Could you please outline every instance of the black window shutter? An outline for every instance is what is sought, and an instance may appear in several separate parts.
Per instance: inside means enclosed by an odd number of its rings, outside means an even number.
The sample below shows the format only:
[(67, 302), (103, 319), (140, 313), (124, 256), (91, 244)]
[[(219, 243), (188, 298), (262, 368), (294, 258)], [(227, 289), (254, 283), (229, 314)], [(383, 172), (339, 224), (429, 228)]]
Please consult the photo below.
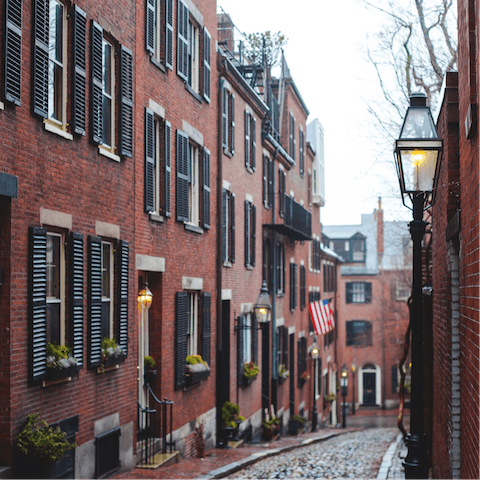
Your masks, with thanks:
[(298, 288), (298, 268), (297, 264), (294, 264), (294, 280), (293, 278), (294, 286), (294, 291), (293, 304), (293, 308), (296, 309), (297, 308)]
[(83, 367), (84, 353), (83, 343), (84, 321), (84, 306), (83, 302), (84, 276), (84, 248), (83, 235), (78, 233), (72, 232), (70, 236), (69, 255), (69, 312), (70, 320), (69, 345), (73, 347), (73, 356), (76, 358), (78, 367)]
[(251, 218), (250, 227), (252, 235), (251, 236), (251, 257), (250, 261), (252, 266), (255, 266), (256, 256), (256, 207), (255, 205), (251, 205)]
[(224, 149), (228, 149), (228, 96), (228, 92), (226, 88), (222, 86), (222, 146)]
[(251, 167), (255, 172), (256, 168), (256, 118), (252, 116), (251, 130), (250, 128), (251, 144)]
[(102, 86), (103, 78), (102, 74), (103, 66), (102, 49), (103, 51), (103, 28), (91, 19), (91, 100), (90, 104), (91, 110), (91, 123), (92, 141), (98, 144), (102, 142), (103, 118), (103, 109)]
[(224, 189), (222, 189), (222, 262), (228, 262), (227, 249), (227, 243), (229, 239), (227, 228), (228, 224), (227, 219), (227, 204), (228, 200), (227, 191)]
[(21, 105), (21, 84), (22, 42), (22, 0), (5, 0), (5, 15), (6, 19), (5, 26), (5, 40), (4, 44), (5, 50), (4, 90), (4, 96), (5, 100), (19, 106)]
[(273, 159), (269, 159), (268, 161), (269, 165), (268, 176), (268, 203), (269, 207), (272, 207), (274, 198), (274, 163)]
[(182, 388), (185, 384), (186, 361), (187, 353), (187, 343), (188, 321), (188, 292), (176, 292), (176, 340), (175, 363), (175, 388)]
[(303, 371), (307, 371), (307, 339), (306, 337), (302, 337), (301, 339), (302, 347), (302, 369)]
[(49, 13), (50, 9), (48, 0), (34, 0), (34, 36), (33, 43), (34, 43), (33, 54), (33, 112), (45, 119), (48, 115), (48, 107), (49, 47)]
[(301, 310), (304, 310), (305, 306), (305, 279), (306, 281), (305, 274), (305, 266), (301, 264), (300, 269), (300, 306)]
[(347, 282), (349, 283), (346, 283), (346, 303), (349, 304), (353, 302), (353, 285), (351, 282)]
[(177, 13), (177, 73), (183, 80), (188, 81), (188, 24), (189, 12), (188, 7), (184, 4), (182, 0), (178, 0), (177, 3), (178, 6)]
[(289, 367), (288, 357), (289, 341), (289, 337), (288, 328), (285, 327), (283, 330), (284, 337), (283, 344), (284, 348), (283, 355), (283, 365), (284, 363), (286, 369), (290, 368)]
[(183, 132), (177, 129), (177, 149), (176, 153), (177, 171), (177, 186), (176, 197), (177, 221), (188, 222), (188, 194), (190, 178), (189, 175), (189, 141), (188, 136)]
[(155, 4), (157, 0), (147, 0), (146, 5), (146, 49), (152, 56), (155, 52), (155, 30), (156, 14), (155, 9), (156, 5)]
[(237, 348), (237, 382), (239, 386), (243, 383), (244, 369), (244, 355), (243, 357), (244, 349), (244, 317), (240, 316), (238, 319), (237, 342), (238, 347)]
[(210, 366), (211, 358), (211, 294), (206, 292), (202, 294), (203, 304), (202, 332), (202, 357)]
[(120, 109), (121, 113), (120, 130), (120, 155), (132, 158), (133, 152), (133, 56), (131, 51), (123, 45), (120, 45), (121, 61), (120, 90), (121, 94)]
[(269, 206), (268, 205), (267, 203), (268, 201), (268, 157), (265, 155), (263, 155), (263, 202), (265, 207)]
[(166, 217), (171, 217), (171, 132), (172, 130), (170, 122), (165, 121), (164, 128), (164, 170), (164, 212)]
[(257, 363), (258, 363), (258, 321), (255, 314), (252, 314), (252, 360)]
[(29, 372), (33, 381), (41, 380), (46, 372), (46, 318), (47, 314), (46, 303), (46, 285), (47, 281), (46, 264), (46, 229), (37, 227), (29, 227), (29, 315), (30, 333)]
[(300, 338), (297, 342), (297, 369), (298, 373), (297, 378), (297, 383), (300, 388), (302, 386), (302, 382), (301, 375), (303, 373), (302, 366), (302, 343)]
[(249, 201), (245, 199), (244, 204), (245, 209), (244, 214), (244, 222), (245, 220), (244, 229), (244, 246), (245, 262), (245, 266), (251, 265), (250, 252), (250, 205), (251, 205)]
[(203, 148), (203, 210), (203, 227), (206, 229), (210, 229), (211, 225), (210, 216), (210, 202), (211, 198), (210, 179), (210, 152), (207, 148)]
[(85, 136), (86, 132), (86, 38), (87, 20), (85, 12), (76, 5), (73, 5), (73, 19), (74, 23), (73, 32), (73, 53), (72, 57), (73, 65), (72, 71), (73, 77), (72, 81), (73, 85), (72, 92), (73, 99), (72, 100), (73, 105), (72, 112), (72, 128), (74, 133)]
[(230, 260), (232, 264), (235, 263), (235, 195), (231, 192), (230, 199), (230, 221), (231, 233), (230, 256)]
[(234, 154), (235, 150), (235, 95), (232, 93), (230, 96), (229, 120), (230, 124), (230, 151), (232, 155)]
[(245, 142), (245, 165), (247, 168), (250, 167), (250, 112), (246, 110), (245, 109), (244, 116), (244, 120)]
[(166, 24), (165, 33), (165, 66), (171, 70), (173, 70), (173, 54), (174, 32), (174, 0), (165, 0), (165, 26)]
[(145, 141), (145, 209), (146, 213), (155, 211), (154, 198), (155, 200), (155, 164), (156, 160), (155, 151), (155, 124), (153, 111), (146, 107)]
[(203, 40), (204, 38), (203, 47), (203, 86), (204, 98), (210, 103), (210, 94), (211, 72), (211, 37), (207, 29), (204, 27)]
[(89, 282), (88, 297), (89, 320), (88, 324), (89, 338), (89, 354), (88, 358), (90, 367), (96, 366), (100, 365), (101, 359), (102, 325), (102, 293), (101, 288), (102, 284), (101, 275), (101, 238), (89, 236), (88, 241), (89, 272), (88, 273)]
[(128, 300), (129, 278), (129, 245), (127, 241), (122, 240), (119, 242), (118, 265), (118, 330), (117, 343), (122, 349), (126, 356), (128, 353)]
[(365, 282), (365, 303), (371, 303), (372, 301), (372, 284), (369, 282)]
[(283, 170), (279, 170), (279, 213), (280, 217), (284, 218), (285, 208), (285, 179), (286, 175), (284, 171)]
[[(281, 249), (280, 245), (276, 244), (274, 248), (274, 253), (276, 260), (276, 282), (275, 286), (274, 293), (279, 292), (280, 292), (281, 279), (282, 279), (283, 272), (282, 270), (284, 266), (282, 265), (281, 258)], [(283, 283), (283, 287), (282, 291), (284, 291), (285, 286)], [(291, 299), (290, 301), (290, 308), (291, 306)], [(273, 274), (273, 269), (272, 272)]]

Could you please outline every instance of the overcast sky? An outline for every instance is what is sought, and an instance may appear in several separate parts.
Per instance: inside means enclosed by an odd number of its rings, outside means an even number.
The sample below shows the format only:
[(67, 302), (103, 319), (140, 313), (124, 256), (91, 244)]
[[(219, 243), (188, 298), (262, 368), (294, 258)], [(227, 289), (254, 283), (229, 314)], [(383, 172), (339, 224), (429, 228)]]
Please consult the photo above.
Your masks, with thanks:
[(309, 121), (318, 118), (325, 129), (326, 205), (321, 210), (321, 220), (324, 225), (361, 224), (361, 213), (372, 213), (377, 206), (380, 195), (387, 220), (410, 218), (411, 214), (402, 204), (393, 159), (393, 145), (388, 145), (381, 152), (375, 139), (377, 132), (371, 127), (366, 108), (366, 102), (373, 100), (378, 93), (378, 84), (372, 67), (364, 59), (361, 52), (366, 43), (367, 35), (372, 33), (382, 19), (381, 15), (366, 10), (355, 0), (217, 0), (218, 6), (230, 15), (235, 25), (243, 32), (281, 31), (288, 39), (285, 56), (293, 78), (310, 112)]

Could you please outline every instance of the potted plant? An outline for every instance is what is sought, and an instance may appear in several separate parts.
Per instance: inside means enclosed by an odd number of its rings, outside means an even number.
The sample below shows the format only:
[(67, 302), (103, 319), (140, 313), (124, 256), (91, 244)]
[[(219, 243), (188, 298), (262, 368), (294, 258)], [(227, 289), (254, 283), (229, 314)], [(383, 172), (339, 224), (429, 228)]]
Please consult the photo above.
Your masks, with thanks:
[(265, 409), (265, 416), (262, 422), (262, 435), (265, 440), (269, 441), (273, 438), (279, 434), (281, 421), (275, 414), (274, 409), (272, 404), (271, 406), (271, 411), (269, 414), (268, 409)]
[(222, 407), (222, 424), (223, 436), (225, 440), (233, 439), (238, 438), (238, 430), (239, 426), (246, 418), (239, 414), (239, 405), (228, 401), (226, 401)]
[(304, 426), (306, 422), (305, 418), (299, 415), (293, 415), (289, 420), (289, 434), (292, 435), (296, 435), (304, 429)]
[(150, 356), (145, 356), (144, 359), (144, 375), (145, 383), (152, 385), (155, 383), (157, 375), (157, 371), (155, 368), (156, 363), (154, 359)]
[(45, 379), (48, 380), (54, 380), (71, 376), (77, 373), (77, 361), (73, 355), (73, 349), (65, 345), (58, 345), (48, 342), (46, 348), (46, 361), (47, 367)]
[(61, 459), (68, 450), (75, 448), (76, 444), (65, 441), (66, 433), (61, 431), (58, 426), (55, 430), (43, 420), (38, 420), (39, 413), (28, 415), (26, 424), (22, 431), (15, 437), (15, 474), (21, 478), (54, 478), (55, 462)]
[(199, 383), (210, 375), (210, 368), (208, 364), (204, 361), (200, 355), (190, 355), (186, 357), (186, 387)]
[(324, 397), (324, 402), (327, 403), (331, 403), (336, 400), (336, 395), (334, 393), (330, 393), (332, 394), (326, 395)]
[(301, 374), (300, 379), (300, 386), (302, 386), (310, 379), (310, 375), (308, 371), (305, 371)]
[(280, 364), (278, 370), (279, 383), (281, 384), (282, 383), (288, 378), (289, 378), (289, 370), (287, 370), (284, 364)]
[(250, 361), (252, 362), (248, 362), (244, 363), (244, 368), (243, 381), (244, 385), (248, 385), (249, 384), (256, 378), (260, 371), (258, 366), (257, 366), (256, 362)]
[(115, 338), (104, 337), (101, 344), (101, 370), (103, 371), (107, 368), (111, 366), (116, 365), (125, 358), (125, 356), (122, 348), (117, 345)]

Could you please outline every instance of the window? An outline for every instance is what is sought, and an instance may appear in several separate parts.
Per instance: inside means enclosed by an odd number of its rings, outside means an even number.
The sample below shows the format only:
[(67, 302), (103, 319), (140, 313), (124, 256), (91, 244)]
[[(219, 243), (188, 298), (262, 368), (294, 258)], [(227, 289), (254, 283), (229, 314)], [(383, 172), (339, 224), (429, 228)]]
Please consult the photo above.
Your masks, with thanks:
[(248, 200), (245, 200), (245, 237), (244, 241), (245, 245), (245, 267), (253, 267), (255, 264), (255, 255), (256, 251), (255, 247), (256, 241), (256, 209), (255, 205)]
[(264, 154), (263, 159), (263, 199), (264, 207), (268, 209), (273, 205), (274, 189), (274, 161)]
[(171, 216), (170, 194), (171, 184), (171, 127), (170, 123), (155, 116), (153, 111), (146, 108), (145, 147), (145, 212), (159, 215), (163, 214), (167, 217)]
[[(205, 148), (201, 149), (198, 145), (191, 142), (188, 136), (184, 132), (177, 130), (177, 150), (176, 154), (177, 180), (176, 205), (177, 211), (177, 220), (185, 223), (194, 227), (200, 227), (200, 221), (203, 220), (203, 228), (210, 229), (210, 152)], [(201, 216), (201, 201), (203, 205), (203, 212)], [(202, 167), (200, 170), (200, 155), (202, 162)]]
[(298, 380), (298, 386), (303, 387), (305, 380), (300, 377), (305, 372), (307, 372), (307, 337), (301, 337), (297, 343), (297, 358)]
[(372, 346), (372, 326), (371, 322), (365, 321), (356, 320), (354, 321), (346, 321), (346, 346)]
[(363, 239), (352, 239), (351, 242), (352, 257), (351, 257), (353, 262), (365, 262), (365, 240)]
[(201, 355), (204, 361), (210, 366), (211, 340), (211, 293), (196, 291), (183, 291), (176, 294), (176, 337), (175, 360), (175, 388), (182, 388), (185, 384), (186, 362), (186, 356), (196, 354)]
[(246, 314), (244, 317), (243, 341), (243, 362), (248, 363), (252, 361), (252, 321), (251, 314)]
[(398, 301), (407, 301), (410, 296), (411, 292), (411, 288), (409, 286), (406, 278), (402, 276), (396, 278), (395, 284), (394, 289), (395, 287), (395, 300)]
[[(129, 243), (121, 240), (116, 242), (98, 237), (88, 237), (89, 275), (88, 303), (89, 307), (89, 367), (95, 367), (101, 364), (101, 343), (104, 337), (115, 338), (118, 346), (127, 354), (128, 340), (128, 288), (129, 266)], [(114, 282), (114, 273), (117, 277)], [(116, 316), (114, 321), (114, 311)]]
[(160, 7), (160, 0), (147, 0), (146, 36), (146, 48), (150, 53), (155, 61), (160, 61), (161, 38)]
[(17, 106), (21, 106), (21, 91), (22, 39), (22, 0), (9, 0), (5, 5), (5, 19), (4, 64), (3, 91), (5, 100)]
[(295, 135), (295, 126), (296, 122), (294, 117), (292, 113), (290, 113), (289, 122), (289, 153), (292, 159), (295, 161), (296, 140)]
[(231, 192), (223, 188), (222, 193), (222, 258), (224, 265), (228, 266), (235, 263), (235, 195)]
[(206, 28), (204, 28), (203, 43), (203, 90), (204, 98), (208, 101), (206, 102), (210, 102), (211, 88), (210, 86), (211, 82), (211, 36)]
[(399, 387), (398, 377), (399, 375), (399, 370), (398, 365), (395, 365), (391, 366), (392, 388), (392, 393), (398, 393)]
[[(301, 126), (300, 125), (299, 130), (299, 170), (301, 177), (304, 177), (305, 173), (305, 134)], [(310, 200), (309, 203), (310, 205)]]
[(323, 272), (324, 292), (334, 292), (336, 288), (336, 281), (335, 277), (336, 273), (335, 264), (330, 261), (323, 261)]
[[(46, 373), (46, 346), (48, 342), (64, 345), (68, 343), (73, 349), (73, 355), (77, 360), (77, 367), (83, 367), (83, 287), (84, 275), (83, 252), (83, 236), (77, 233), (70, 233), (68, 240), (68, 251), (65, 246), (66, 233), (58, 231), (49, 231), (45, 228), (31, 227), (29, 231), (29, 290), (29, 316), (30, 330), (29, 336), (30, 346), (30, 366), (29, 373), (32, 381), (41, 381)], [(67, 280), (70, 293), (69, 297), (68, 312), (65, 305), (65, 293)]]
[(239, 385), (245, 385), (244, 380), (244, 367), (245, 363), (256, 362), (258, 361), (258, 323), (253, 313), (247, 313), (237, 318), (238, 331), (237, 329), (237, 381)]
[(346, 303), (371, 303), (372, 299), (372, 284), (368, 282), (347, 282), (346, 285)]
[[(146, 33), (146, 49), (150, 54), (153, 63), (158, 64), (163, 60), (164, 65), (171, 70), (173, 69), (173, 47), (174, 37), (173, 32), (174, 0), (158, 0), (147, 0)], [(164, 14), (163, 23), (161, 12), (163, 4), (164, 6)]]
[(319, 241), (315, 239), (313, 239), (311, 243), (311, 269), (315, 272), (320, 272), (321, 266), (321, 246)]
[(256, 119), (249, 110), (245, 110), (245, 165), (247, 169), (252, 172), (256, 170)]
[(297, 265), (294, 263), (290, 263), (290, 310), (292, 311), (296, 309), (297, 305)]
[(65, 326), (64, 322), (65, 318), (65, 267), (64, 244), (63, 235), (58, 233), (47, 232), (46, 241), (46, 305), (46, 340), (57, 345), (65, 345)]
[(225, 153), (233, 157), (235, 150), (235, 95), (228, 91), (227, 87), (222, 87), (222, 145)]
[[(133, 145), (133, 59), (132, 52), (122, 45), (118, 46), (104, 36), (102, 27), (92, 20), (91, 65), (92, 86), (91, 91), (91, 106), (92, 140), (104, 148), (100, 151), (108, 156), (116, 155), (116, 117), (120, 118), (119, 125), (120, 125), (119, 136), (120, 155), (132, 157)], [(119, 58), (119, 82), (116, 81), (116, 58)], [(120, 104), (116, 106), (117, 87), (119, 91)]]
[[(289, 342), (288, 328), (282, 326), (278, 327), (276, 332), (277, 336), (277, 363), (279, 370), (280, 375), (280, 366), (284, 366), (283, 367), (284, 372), (289, 370), (288, 354)], [(279, 377), (280, 380), (287, 378), (285, 375), (281, 378)]]
[(186, 82), (188, 82), (189, 66), (189, 24), (190, 26), (189, 17), (189, 9), (182, 0), (178, 0), (177, 3), (177, 74)]
[(279, 215), (283, 218), (285, 214), (285, 190), (286, 174), (284, 170), (283, 169), (279, 169)]
[(190, 87), (197, 93), (199, 89), (199, 30), (198, 26), (189, 19), (188, 26), (188, 55), (187, 59), (188, 67), (188, 73), (187, 82)]

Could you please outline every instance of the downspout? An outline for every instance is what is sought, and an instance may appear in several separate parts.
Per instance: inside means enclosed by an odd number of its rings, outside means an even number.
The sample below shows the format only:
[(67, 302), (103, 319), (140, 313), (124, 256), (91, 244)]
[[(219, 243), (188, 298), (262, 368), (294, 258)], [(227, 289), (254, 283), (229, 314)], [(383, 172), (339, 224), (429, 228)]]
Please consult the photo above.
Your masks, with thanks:
[[(335, 269), (334, 296), (335, 300), (334, 313), (335, 324), (334, 347), (334, 355), (336, 368), (335, 377), (335, 384), (338, 385), (338, 355), (337, 351), (338, 331), (339, 326), (338, 317), (338, 310), (337, 306), (338, 300), (338, 258), (335, 261)], [(337, 420), (338, 418), (338, 410), (340, 402), (337, 402)]]

